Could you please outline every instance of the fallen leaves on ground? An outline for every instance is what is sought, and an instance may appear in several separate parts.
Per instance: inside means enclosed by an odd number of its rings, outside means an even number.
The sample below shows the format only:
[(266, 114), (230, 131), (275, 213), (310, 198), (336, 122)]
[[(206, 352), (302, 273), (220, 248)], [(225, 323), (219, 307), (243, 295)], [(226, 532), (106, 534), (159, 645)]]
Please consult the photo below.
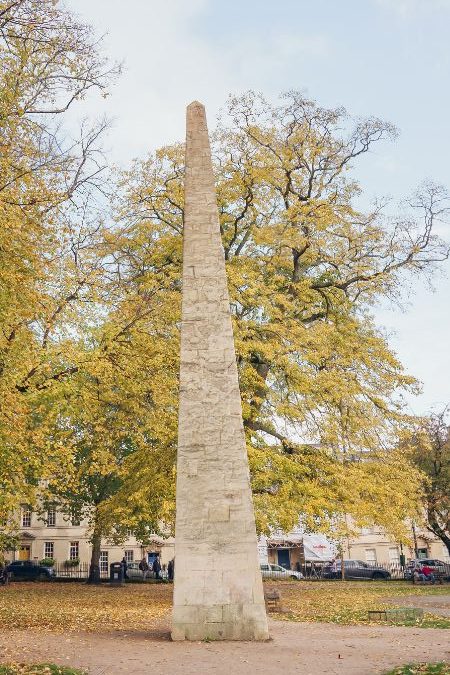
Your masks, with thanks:
[(64, 584), (54, 583), (14, 582), (0, 592), (0, 614), (2, 622), (2, 629), (29, 628), (57, 631), (128, 630), (146, 630), (159, 627), (162, 619), (168, 617), (172, 604), (173, 586), (164, 584), (130, 585), (114, 588), (107, 585), (92, 586), (82, 583), (70, 583)]
[[(29, 628), (56, 631), (130, 631), (169, 628), (173, 586), (168, 584), (131, 584), (116, 588), (106, 585), (92, 586), (82, 583), (53, 583), (15, 582), (0, 590), (0, 613), (3, 630)], [(404, 582), (303, 582), (265, 582), (265, 588), (274, 586), (281, 591), (282, 605), (287, 613), (274, 616), (285, 620), (317, 622), (330, 622), (340, 624), (368, 624), (367, 611), (373, 609), (382, 609), (395, 606), (395, 598), (410, 595), (441, 595), (450, 593), (448, 587), (415, 587)], [(450, 628), (450, 619), (425, 614), (423, 619), (417, 622), (400, 624), (427, 627)]]

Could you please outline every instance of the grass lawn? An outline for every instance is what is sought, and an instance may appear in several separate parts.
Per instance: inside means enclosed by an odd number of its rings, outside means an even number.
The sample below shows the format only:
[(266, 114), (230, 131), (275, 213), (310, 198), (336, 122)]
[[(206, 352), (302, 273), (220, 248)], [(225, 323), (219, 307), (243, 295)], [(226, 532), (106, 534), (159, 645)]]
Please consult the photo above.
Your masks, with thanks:
[(435, 664), (412, 664), (396, 668), (385, 675), (450, 675), (450, 665), (443, 663), (439, 663)]
[[(394, 598), (412, 595), (450, 595), (450, 589), (449, 585), (425, 586), (415, 586), (403, 581), (381, 582), (337, 582), (303, 582), (280, 585), (282, 596), (283, 609), (287, 610), (287, 614), (281, 614), (280, 618), (297, 621), (330, 622), (340, 624), (368, 624), (367, 615), (368, 610), (391, 608), (396, 606)], [(450, 619), (431, 615), (425, 613), (423, 619), (416, 622), (400, 622), (399, 625), (410, 625), (422, 627), (450, 628)], [(392, 598), (391, 603), (384, 600), (388, 597)]]
[[(168, 584), (132, 584), (117, 588), (112, 588), (105, 584), (95, 587), (80, 583), (57, 583), (15, 582), (0, 590), (0, 613), (3, 631), (15, 628), (28, 628), (57, 631), (77, 631), (146, 630), (169, 626), (173, 586)], [(331, 622), (339, 624), (367, 624), (367, 610), (395, 606), (394, 602), (386, 603), (383, 598), (410, 595), (432, 595), (449, 594), (450, 586), (416, 586), (403, 582), (337, 582), (267, 582), (264, 587), (275, 586), (281, 590), (283, 606), (288, 613), (273, 616), (284, 620), (299, 621)], [(435, 617), (427, 613), (423, 620), (413, 626), (450, 628), (450, 619)]]

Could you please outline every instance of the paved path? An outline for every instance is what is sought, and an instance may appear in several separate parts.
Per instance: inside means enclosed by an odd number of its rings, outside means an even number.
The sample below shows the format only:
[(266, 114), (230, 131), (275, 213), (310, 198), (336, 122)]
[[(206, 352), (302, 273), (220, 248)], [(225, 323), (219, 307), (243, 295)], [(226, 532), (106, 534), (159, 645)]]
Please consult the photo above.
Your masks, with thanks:
[(64, 636), (47, 633), (34, 633), (23, 631), (0, 632), (0, 663), (15, 660), (20, 662), (53, 661), (58, 663), (87, 668), (91, 675), (260, 675), (292, 675), (370, 675), (383, 672), (389, 668), (409, 662), (440, 661), (449, 659), (449, 631), (442, 629), (422, 629), (382, 626), (339, 626), (332, 624), (305, 624), (272, 620), (270, 626), (272, 640), (265, 643), (173, 643), (168, 640), (168, 632), (156, 632), (72, 633)]

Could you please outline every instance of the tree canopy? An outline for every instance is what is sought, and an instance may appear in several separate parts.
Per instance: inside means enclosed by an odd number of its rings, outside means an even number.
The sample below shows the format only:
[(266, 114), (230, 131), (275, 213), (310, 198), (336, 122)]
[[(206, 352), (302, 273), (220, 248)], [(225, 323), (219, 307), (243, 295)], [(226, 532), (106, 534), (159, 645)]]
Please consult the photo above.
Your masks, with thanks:
[[(290, 528), (302, 513), (311, 527), (330, 526), (347, 511), (360, 523), (373, 518), (372, 499), (385, 507), (378, 509), (377, 520), (392, 531), (393, 523), (416, 508), (418, 499), (417, 473), (400, 454), (393, 451), (399, 431), (411, 421), (402, 408), (401, 392), (417, 389), (415, 378), (407, 375), (371, 315), (371, 308), (384, 297), (399, 300), (407, 275), (428, 274), (448, 256), (448, 247), (434, 234), (433, 225), (447, 211), (447, 193), (437, 185), (426, 184), (414, 195), (405, 214), (394, 217), (386, 215), (381, 203), (365, 214), (354, 206), (361, 189), (352, 175), (353, 164), (378, 141), (394, 135), (394, 128), (374, 118), (352, 123), (344, 109), (327, 110), (291, 91), (276, 106), (251, 93), (229, 100), (228, 116), (212, 136), (220, 218), (230, 288), (243, 407), (259, 526)], [(183, 145), (162, 148), (122, 176), (123, 195), (118, 204), (122, 237), (117, 263), (134, 287), (144, 286), (157, 270), (175, 268), (180, 276), (183, 211)], [(392, 497), (394, 491), (399, 507), (394, 516)]]
[[(76, 139), (62, 125), (66, 111), (92, 89), (102, 92), (117, 68), (109, 66), (99, 54), (97, 41), (90, 28), (80, 23), (50, 0), (11, 0), (0, 2), (0, 324), (0, 512), (7, 527), (11, 515), (20, 503), (32, 499), (36, 485), (64, 460), (64, 453), (54, 444), (39, 412), (45, 390), (71, 373), (69, 336), (74, 332), (74, 320), (89, 292), (96, 271), (92, 253), (98, 227), (89, 208), (93, 195), (101, 186), (104, 164), (98, 144), (106, 123), (84, 124)], [(83, 250), (83, 263), (78, 254)]]
[[(106, 121), (83, 125), (76, 139), (58, 122), (91, 91), (103, 92), (118, 69), (104, 61), (92, 32), (51, 0), (0, 1), (0, 134), (2, 149), (0, 164), (0, 510), (7, 525), (20, 504), (40, 496), (89, 519), (93, 536), (118, 536), (130, 527), (143, 539), (150, 529), (169, 528), (173, 521), (177, 415), (177, 386), (183, 216), (184, 147), (181, 143), (161, 148), (122, 172), (107, 172), (100, 144)], [(412, 421), (403, 408), (402, 393), (417, 390), (418, 384), (404, 369), (372, 316), (374, 306), (385, 298), (400, 302), (408, 277), (429, 276), (450, 251), (435, 233), (435, 223), (445, 218), (449, 195), (433, 182), (421, 186), (398, 215), (382, 200), (366, 211), (358, 207), (362, 188), (355, 179), (355, 165), (376, 143), (395, 137), (395, 128), (377, 119), (353, 120), (343, 108), (325, 109), (297, 92), (287, 92), (274, 104), (250, 92), (229, 99), (228, 111), (212, 135), (220, 220), (230, 291), (243, 408), (258, 526), (262, 532), (278, 526), (287, 531), (302, 517), (307, 527), (340, 533), (349, 514), (357, 526), (375, 521), (397, 537), (404, 537), (403, 518), (416, 515), (422, 492), (421, 474), (397, 442)]]

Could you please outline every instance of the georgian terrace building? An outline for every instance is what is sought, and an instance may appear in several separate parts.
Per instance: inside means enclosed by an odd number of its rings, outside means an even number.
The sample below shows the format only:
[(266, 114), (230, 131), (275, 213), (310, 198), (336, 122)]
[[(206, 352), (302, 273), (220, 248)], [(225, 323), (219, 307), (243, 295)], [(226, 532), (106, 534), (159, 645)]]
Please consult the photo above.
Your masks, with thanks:
[[(43, 516), (33, 512), (28, 506), (23, 506), (20, 515), (20, 536), (18, 548), (5, 554), (9, 560), (33, 560), (37, 562), (45, 558), (52, 558), (60, 565), (78, 563), (87, 569), (91, 555), (87, 523), (72, 521), (65, 515), (52, 508)], [(304, 533), (299, 527), (288, 533), (276, 532), (270, 537), (259, 537), (259, 556), (262, 563), (268, 562), (278, 564), (289, 569), (295, 569), (298, 563), (324, 563), (332, 559), (336, 554), (334, 546), (324, 535)], [(344, 547), (344, 558), (361, 560), (370, 564), (399, 565), (402, 552), (406, 560), (415, 558), (415, 546), (404, 546), (390, 539), (380, 527), (362, 528), (359, 535), (348, 540)], [(121, 546), (105, 540), (102, 544), (100, 563), (101, 572), (105, 575), (109, 570), (109, 564), (120, 560), (125, 556), (128, 562), (138, 561), (145, 556), (151, 561), (156, 553), (160, 555), (161, 565), (166, 565), (174, 556), (174, 538), (152, 537), (149, 545), (143, 546), (131, 533)], [(448, 552), (442, 541), (426, 530), (415, 528), (412, 534), (420, 558), (435, 558), (450, 563)]]
[[(59, 512), (54, 508), (50, 508), (44, 516), (32, 511), (29, 506), (22, 506), (20, 516), (20, 533), (18, 549), (6, 553), (6, 557), (10, 560), (32, 560), (37, 562), (46, 558), (52, 558), (58, 564), (76, 565), (77, 560), (81, 566), (86, 567), (90, 562), (92, 548), (89, 539), (87, 523), (70, 520), (67, 515)], [(103, 574), (109, 573), (109, 563), (119, 561), (125, 556), (128, 562), (139, 561), (145, 556), (151, 560), (156, 554), (160, 555), (161, 565), (166, 565), (173, 556), (173, 539), (164, 540), (157, 536), (152, 537), (149, 546), (143, 546), (130, 531), (128, 537), (122, 545), (103, 540), (100, 558), (100, 569)]]
[(386, 566), (400, 564), (400, 555), (404, 555), (406, 560), (418, 558), (422, 559), (429, 558), (437, 559), (450, 564), (450, 558), (447, 548), (440, 539), (427, 530), (411, 526), (412, 545), (408, 546), (402, 545), (390, 539), (379, 526), (372, 527), (362, 528), (358, 537), (349, 539), (345, 548), (344, 558), (364, 561), (370, 564), (379, 564)]

